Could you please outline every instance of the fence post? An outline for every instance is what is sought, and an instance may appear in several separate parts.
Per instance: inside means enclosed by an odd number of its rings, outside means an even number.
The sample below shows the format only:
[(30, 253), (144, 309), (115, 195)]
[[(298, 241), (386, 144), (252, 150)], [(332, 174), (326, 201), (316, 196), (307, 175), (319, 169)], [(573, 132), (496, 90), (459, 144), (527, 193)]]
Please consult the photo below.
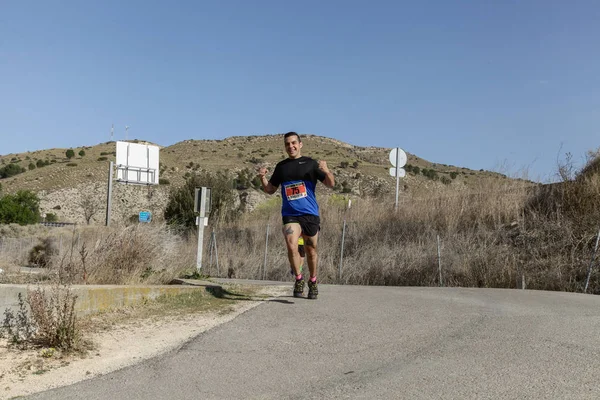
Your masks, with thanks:
[(439, 233), (437, 236), (437, 245), (438, 261), (439, 281), (440, 288), (441, 287), (443, 287), (442, 271), (441, 262), (440, 240), (440, 238)]
[(267, 225), (266, 233), (265, 246), (264, 260), (263, 269), (263, 280), (267, 279), (266, 278), (267, 257), (268, 246), (269, 230), (270, 225)]
[(216, 263), (217, 275), (220, 276), (219, 262), (218, 255), (218, 250), (216, 238), (216, 235), (213, 229), (213, 241), (215, 252)]
[(209, 276), (212, 270), (213, 254), (213, 245), (214, 231), (215, 230), (211, 231), (210, 241), (209, 248), (210, 248), (209, 253), (210, 254), (209, 259), (209, 268), (210, 268), (208, 272)]
[(339, 278), (340, 284), (342, 281), (343, 259), (344, 247), (345, 238), (346, 224), (346, 219), (344, 218), (343, 222), (343, 226), (341, 242), (340, 258), (339, 271)]
[(600, 239), (600, 229), (597, 236), (597, 237), (593, 254), (588, 269), (587, 277), (585, 286), (584, 291), (584, 293), (586, 293), (588, 288), (589, 282), (591, 275), (593, 263), (594, 262), (599, 243)]

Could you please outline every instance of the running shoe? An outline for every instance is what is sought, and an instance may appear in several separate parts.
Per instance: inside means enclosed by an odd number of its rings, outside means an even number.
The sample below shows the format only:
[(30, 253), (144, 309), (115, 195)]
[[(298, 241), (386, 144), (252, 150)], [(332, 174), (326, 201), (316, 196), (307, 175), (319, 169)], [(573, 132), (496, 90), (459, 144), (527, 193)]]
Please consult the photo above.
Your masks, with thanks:
[(303, 278), (299, 279), (296, 279), (294, 286), (293, 296), (296, 297), (301, 297), (304, 295), (303, 294), (305, 283)]
[(308, 299), (317, 299), (318, 294), (318, 290), (317, 283), (315, 280), (314, 282), (309, 279), (308, 284), (309, 290), (308, 295)]

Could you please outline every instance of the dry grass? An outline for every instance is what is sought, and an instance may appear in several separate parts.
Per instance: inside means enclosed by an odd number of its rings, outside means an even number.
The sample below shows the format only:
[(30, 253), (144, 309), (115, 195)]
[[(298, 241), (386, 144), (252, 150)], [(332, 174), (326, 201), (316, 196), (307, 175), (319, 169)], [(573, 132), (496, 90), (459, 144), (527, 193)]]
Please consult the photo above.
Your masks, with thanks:
[[(483, 183), (474, 188), (457, 192), (450, 188), (441, 188), (434, 194), (405, 193), (401, 198), (398, 212), (393, 211), (393, 198), (367, 199), (354, 199), (352, 208), (346, 212), (344, 200), (336, 196), (321, 200), (322, 228), (319, 244), (320, 264), (320, 280), (325, 283), (340, 282), (348, 284), (389, 285), (439, 285), (437, 235), (441, 240), (441, 260), (444, 285), (455, 286), (521, 288), (524, 279), (527, 289), (582, 291), (600, 220), (600, 177), (588, 174), (557, 188), (551, 193), (534, 189), (527, 181), (511, 180), (499, 184)], [(273, 202), (270, 206), (259, 209), (255, 214), (235, 224), (217, 228), (221, 276), (228, 273), (240, 278), (259, 278), (265, 275), (268, 279), (289, 280), (288, 264), (280, 228), (277, 203)], [(345, 216), (347, 222), (342, 275), (339, 275), (342, 224)], [(268, 223), (271, 232), (266, 275), (263, 270), (266, 227)], [(600, 293), (600, 276), (596, 271), (592, 276), (591, 292)], [(553, 210), (548, 204), (559, 204)]]

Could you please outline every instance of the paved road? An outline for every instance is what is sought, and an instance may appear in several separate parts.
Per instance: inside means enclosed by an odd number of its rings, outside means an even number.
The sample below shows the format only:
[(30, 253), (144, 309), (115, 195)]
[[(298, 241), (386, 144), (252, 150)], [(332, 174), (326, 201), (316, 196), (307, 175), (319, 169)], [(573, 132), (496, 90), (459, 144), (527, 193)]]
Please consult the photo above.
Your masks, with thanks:
[(202, 334), (177, 350), (138, 365), (67, 387), (35, 395), (31, 399), (414, 399), (599, 399), (600, 393), (600, 296), (561, 293), (509, 290), (322, 286), (320, 300), (314, 301), (284, 297), (257, 307), (228, 323)]

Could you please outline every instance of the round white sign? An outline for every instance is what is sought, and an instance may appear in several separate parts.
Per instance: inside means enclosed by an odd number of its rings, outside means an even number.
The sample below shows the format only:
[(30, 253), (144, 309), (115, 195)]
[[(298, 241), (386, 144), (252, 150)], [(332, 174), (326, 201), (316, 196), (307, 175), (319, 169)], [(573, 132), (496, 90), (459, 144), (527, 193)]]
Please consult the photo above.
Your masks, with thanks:
[[(398, 176), (401, 178), (405, 177), (406, 173), (406, 172), (403, 168), (399, 168), (398, 171)], [(389, 170), (389, 172), (392, 177), (396, 177), (396, 167), (391, 167)]]
[(395, 148), (390, 151), (389, 158), (390, 163), (395, 167), (396, 167), (396, 163), (397, 151), (398, 153), (398, 167), (402, 167), (406, 165), (407, 159), (406, 153), (400, 148)]

